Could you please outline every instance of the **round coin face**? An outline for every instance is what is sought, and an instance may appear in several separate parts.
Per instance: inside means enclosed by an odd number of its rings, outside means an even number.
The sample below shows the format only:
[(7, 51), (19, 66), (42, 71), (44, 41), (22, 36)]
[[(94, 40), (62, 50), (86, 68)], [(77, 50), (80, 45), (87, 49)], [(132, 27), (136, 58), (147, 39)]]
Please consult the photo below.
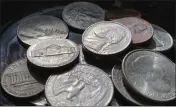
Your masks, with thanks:
[(135, 44), (139, 44), (143, 43), (147, 41), (151, 38), (152, 38), (153, 34), (153, 29), (152, 25), (148, 22), (140, 18), (134, 17), (126, 17), (128, 18), (123, 18), (116, 20), (114, 21), (116, 21), (123, 24), (129, 28), (132, 34), (132, 43)]
[(153, 25), (154, 30), (154, 34), (152, 39), (153, 39), (151, 43), (152, 44), (149, 44), (148, 48), (153, 50), (156, 51), (165, 51), (170, 49), (171, 47), (172, 49), (173, 44), (173, 40), (171, 36), (167, 31), (162, 28), (158, 26), (153, 24), (152, 27)]
[(150, 99), (154, 101), (160, 102), (164, 102), (172, 100), (176, 97), (175, 89), (176, 91), (175, 84), (175, 64), (167, 58), (161, 54), (152, 51), (144, 50), (135, 50), (126, 55), (126, 56), (123, 61), (122, 66), (123, 75), (126, 81), (126, 82), (132, 89), (145, 97)]
[(84, 31), (82, 39), (82, 41), (84, 48), (85, 48), (91, 52), (96, 53), (94, 54), (105, 55), (109, 55), (116, 54), (124, 50), (130, 45), (131, 41), (131, 34), (130, 30), (121, 24), (119, 23), (115, 23), (108, 21), (101, 21), (103, 22), (99, 22), (92, 25)]
[(116, 20), (120, 18), (129, 17), (141, 17), (141, 16), (140, 12), (136, 11), (137, 10), (127, 9), (115, 9), (111, 10), (110, 9), (107, 13), (106, 11), (106, 16), (107, 20), (112, 20), (110, 21), (115, 20)]
[(49, 68), (55, 68), (63, 66), (69, 64), (75, 60), (78, 57), (79, 53), (79, 49), (75, 43), (69, 40), (65, 39), (48, 39), (50, 40), (45, 40), (31, 46), (29, 48), (27, 51), (27, 57), (28, 59), (31, 63), (40, 67)]
[(44, 85), (41, 84), (35, 79), (33, 77), (30, 73), (27, 66), (27, 60), (25, 59), (21, 59), (9, 65), (2, 74), (1, 81), (2, 88), (3, 88), (5, 92), (15, 97), (26, 98), (34, 96), (38, 94), (44, 90)]
[(111, 80), (108, 76), (107, 74), (106, 74), (100, 69), (96, 67), (89, 65), (80, 64), (76, 66), (73, 69), (68, 72), (64, 74), (58, 75), (51, 75), (47, 81), (46, 85), (45, 86), (45, 94), (48, 101), (52, 106), (105, 106), (109, 104), (113, 96), (114, 88), (113, 90), (113, 85)]
[(51, 16), (44, 15), (41, 15), (37, 16), (33, 16), (28, 18), (21, 23), (18, 27), (17, 34), (20, 41), (25, 44), (29, 45), (29, 46), (34, 44), (42, 40), (51, 39), (51, 38), (56, 39), (60, 38), (65, 39), (68, 35), (68, 28), (65, 23), (61, 20), (55, 17)]
[(62, 17), (65, 22), (72, 27), (79, 29), (84, 30), (89, 26), (94, 23), (97, 22), (104, 20), (105, 14), (104, 10), (97, 5), (87, 2), (75, 2), (70, 4), (65, 7), (62, 13)]
[(122, 65), (115, 65), (112, 70), (112, 80), (115, 86), (115, 87), (120, 94), (125, 98), (133, 103), (137, 105), (141, 105), (140, 102), (139, 103), (137, 99), (136, 101), (130, 93), (129, 95), (129, 93), (125, 86), (123, 82), (122, 70), (120, 66)]

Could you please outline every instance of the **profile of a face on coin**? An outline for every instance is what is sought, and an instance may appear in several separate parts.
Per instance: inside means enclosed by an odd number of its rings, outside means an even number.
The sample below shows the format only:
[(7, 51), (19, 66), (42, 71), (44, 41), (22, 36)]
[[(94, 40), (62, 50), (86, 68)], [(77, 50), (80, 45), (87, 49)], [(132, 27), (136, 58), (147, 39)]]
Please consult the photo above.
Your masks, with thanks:
[(144, 43), (148, 41), (152, 38), (153, 34), (153, 28), (151, 24), (145, 20), (140, 18), (134, 17), (124, 17), (126, 18), (121, 18), (117, 20), (114, 20), (114, 22), (118, 22), (123, 24), (129, 28), (132, 34), (132, 43), (135, 44), (140, 44)]
[(14, 97), (21, 98), (27, 98), (32, 97), (39, 94), (40, 93), (44, 90), (44, 85), (40, 83), (33, 77), (29, 71), (28, 67), (27, 66), (27, 59), (21, 59), (14, 62), (7, 67), (3, 73), (1, 79), (1, 85), (4, 91), (8, 94)]
[(52, 106), (105, 106), (109, 104), (113, 96), (113, 85), (111, 80), (106, 73), (105, 73), (100, 69), (96, 67), (90, 65), (78, 64), (78, 65), (68, 72), (60, 75), (51, 75), (47, 81), (45, 88), (45, 92), (47, 100)]
[(72, 27), (79, 29), (84, 30), (92, 24), (100, 21), (103, 21), (105, 17), (105, 13), (103, 9), (97, 5), (93, 4), (94, 3), (84, 2), (75, 2), (70, 4), (65, 7), (62, 13), (62, 17), (65, 22)]
[(79, 49), (77, 45), (73, 42), (69, 40), (65, 39), (48, 39), (50, 40), (45, 40), (37, 43), (37, 44), (31, 46), (27, 51), (27, 57), (28, 59), (31, 63), (40, 67), (47, 68), (55, 68), (63, 66), (69, 64), (77, 58), (79, 54)]
[(68, 35), (68, 28), (66, 24), (60, 19), (53, 16), (45, 15), (41, 15), (37, 16), (33, 16), (28, 18), (20, 23), (19, 27), (18, 25), (17, 33), (19, 40), (26, 45), (30, 46), (40, 41), (40, 40), (55, 39), (65, 39)]
[(85, 30), (83, 34), (82, 41), (84, 48), (85, 48), (92, 52), (96, 54), (105, 55), (109, 55), (118, 53), (122, 51), (128, 47), (130, 45), (131, 41), (131, 34), (128, 28), (119, 23), (115, 23), (108, 21), (101, 21), (103, 22), (99, 22), (92, 25), (87, 29)]
[(146, 97), (155, 101), (159, 101), (164, 102), (172, 100), (176, 97), (175, 90), (175, 64), (167, 58), (160, 54), (152, 51), (143, 50), (137, 50), (128, 54), (123, 61), (123, 74), (130, 85), (132, 87), (138, 92), (142, 95)]

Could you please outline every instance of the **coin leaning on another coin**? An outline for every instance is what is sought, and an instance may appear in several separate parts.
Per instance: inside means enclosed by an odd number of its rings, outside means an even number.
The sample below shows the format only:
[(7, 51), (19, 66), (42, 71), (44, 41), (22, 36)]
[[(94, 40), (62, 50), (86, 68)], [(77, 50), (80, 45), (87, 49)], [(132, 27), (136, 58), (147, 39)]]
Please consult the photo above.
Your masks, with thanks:
[(40, 93), (44, 90), (44, 85), (40, 83), (34, 78), (33, 77), (30, 73), (27, 66), (27, 59), (21, 59), (19, 60), (18, 60), (9, 65), (2, 74), (1, 81), (1, 85), (4, 91), (8, 94), (14, 97), (21, 98), (27, 98), (32, 97)]
[(112, 82), (108, 75), (98, 68), (87, 64), (79, 64), (74, 67), (74, 68), (63, 74), (58, 75), (60, 74), (51, 75), (48, 79), (45, 86), (45, 94), (48, 102), (53, 106), (105, 106), (109, 104), (110, 103), (113, 96), (114, 91)]
[(27, 51), (27, 57), (30, 62), (35, 65), (39, 67), (48, 68), (56, 68), (64, 66), (69, 64), (75, 60), (76, 60), (79, 54), (79, 49), (77, 45), (73, 42), (67, 39), (49, 39), (37, 43), (29, 47), (29, 49)]
[(17, 35), (21, 43), (22, 42), (24, 44), (29, 46), (34, 44), (40, 41), (41, 40), (52, 39), (63, 39), (67, 38), (69, 30), (68, 29), (67, 25), (60, 19), (53, 16), (45, 15), (40, 15), (36, 16), (32, 16), (28, 18), (21, 22), (17, 29)]

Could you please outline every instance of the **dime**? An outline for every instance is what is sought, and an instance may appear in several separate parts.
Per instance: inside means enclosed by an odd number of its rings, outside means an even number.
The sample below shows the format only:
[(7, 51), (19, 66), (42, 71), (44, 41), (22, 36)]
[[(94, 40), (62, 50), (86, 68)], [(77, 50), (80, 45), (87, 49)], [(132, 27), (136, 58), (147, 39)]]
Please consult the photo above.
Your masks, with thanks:
[(111, 80), (106, 73), (105, 73), (100, 69), (96, 67), (90, 65), (78, 64), (78, 65), (73, 68), (73, 69), (66, 73), (58, 75), (51, 75), (47, 81), (45, 87), (45, 94), (48, 101), (52, 106), (105, 106), (109, 104), (113, 96), (114, 88), (113, 90), (113, 85)]
[(123, 25), (119, 23), (114, 23), (110, 21), (101, 21), (103, 22), (99, 22), (92, 25), (85, 30), (83, 34), (82, 41), (84, 48), (85, 48), (91, 52), (100, 55), (111, 55), (119, 53), (126, 49), (130, 44), (131, 42), (131, 34), (129, 29)]
[(65, 7), (62, 13), (62, 17), (65, 22), (72, 27), (75, 28), (79, 29), (84, 30), (89, 26), (94, 23), (97, 22), (104, 20), (105, 16), (105, 14), (104, 10), (97, 5), (87, 2), (75, 2), (70, 4)]
[(18, 26), (17, 33), (19, 40), (23, 43), (29, 45), (29, 46), (34, 44), (42, 40), (51, 39), (51, 38), (56, 39), (61, 38), (65, 39), (68, 35), (68, 28), (65, 23), (61, 20), (55, 17), (51, 16), (44, 15), (40, 15), (38, 16), (34, 16), (30, 17), (25, 20)]
[(136, 92), (137, 92), (141, 95), (153, 101), (160, 102), (164, 102), (172, 100), (176, 98), (175, 77), (175, 64), (167, 58), (161, 54), (153, 51), (145, 50), (134, 50), (126, 55), (126, 56), (123, 60), (122, 67), (123, 75), (127, 85)]
[(27, 57), (30, 62), (35, 65), (40, 67), (49, 68), (55, 68), (59, 67), (64, 66), (71, 63), (72, 62), (78, 57), (79, 53), (79, 49), (75, 43), (67, 39), (48, 39), (50, 40), (45, 40), (31, 46), (29, 48), (27, 51)]
[(156, 25), (152, 24), (152, 25), (154, 29), (154, 33), (151, 43), (146, 47), (141, 47), (143, 48), (152, 49), (150, 50), (157, 51), (166, 51), (172, 48), (173, 46), (173, 41), (172, 37), (167, 31), (160, 27)]
[(121, 71), (122, 73), (122, 70), (120, 66), (119, 65), (115, 65), (112, 70), (112, 80), (113, 82), (115, 87), (120, 94), (127, 100), (137, 105), (142, 105), (139, 101), (134, 98), (135, 97), (131, 95), (126, 88), (123, 82), (123, 77)]
[(20, 98), (26, 98), (34, 96), (38, 94), (44, 90), (44, 86), (40, 83), (34, 78), (33, 77), (30, 73), (27, 66), (27, 60), (25, 59), (21, 59), (9, 65), (5, 70), (2, 75), (1, 80), (1, 84), (4, 91), (12, 96)]
[(147, 41), (151, 38), (152, 38), (153, 34), (153, 29), (152, 25), (148, 22), (140, 18), (134, 17), (129, 17), (125, 18), (122, 18), (114, 21), (116, 22), (116, 21), (123, 24), (129, 28), (132, 34), (132, 43), (135, 44), (139, 44), (143, 43)]
[(112, 9), (114, 10), (110, 10), (107, 12), (106, 12), (105, 16), (106, 14), (106, 19), (112, 21), (112, 20), (116, 20), (120, 18), (129, 17), (141, 17), (141, 13), (135, 10), (129, 9)]

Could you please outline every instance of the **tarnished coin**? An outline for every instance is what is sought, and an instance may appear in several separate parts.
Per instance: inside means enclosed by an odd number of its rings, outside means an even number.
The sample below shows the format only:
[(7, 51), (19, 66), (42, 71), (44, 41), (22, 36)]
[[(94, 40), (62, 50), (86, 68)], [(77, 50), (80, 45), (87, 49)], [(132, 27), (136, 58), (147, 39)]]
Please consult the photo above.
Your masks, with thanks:
[(141, 13), (135, 10), (131, 9), (114, 9), (112, 10), (108, 10), (108, 12), (106, 12), (105, 16), (107, 20), (111, 20), (109, 21), (120, 19), (118, 18), (131, 17), (141, 17)]
[(105, 73), (100, 69), (96, 67), (90, 65), (78, 64), (78, 65), (73, 68), (73, 69), (66, 73), (58, 75), (51, 75), (47, 81), (46, 85), (45, 86), (45, 94), (48, 101), (52, 106), (105, 106), (109, 104), (113, 96), (114, 88), (113, 90), (113, 85), (111, 80), (106, 73)]
[(12, 96), (20, 98), (26, 98), (34, 96), (38, 94), (44, 90), (44, 85), (43, 85), (36, 80), (30, 73), (27, 66), (27, 60), (25, 59), (21, 59), (9, 65), (2, 74), (1, 80), (1, 84), (4, 91)]
[(116, 22), (116, 21), (123, 24), (129, 28), (132, 34), (132, 43), (135, 44), (139, 44), (143, 43), (147, 41), (151, 38), (152, 38), (153, 34), (153, 29), (152, 25), (148, 22), (140, 18), (134, 17), (125, 17), (127, 18), (122, 18), (114, 21)]
[(123, 82), (123, 77), (121, 71), (122, 73), (121, 65), (115, 65), (112, 70), (112, 80), (113, 82), (115, 87), (120, 94), (127, 100), (128, 100), (133, 103), (137, 105), (142, 105), (138, 100), (134, 99), (134, 98), (128, 91), (125, 86)]
[(110, 55), (119, 53), (126, 49), (130, 44), (131, 42), (131, 33), (129, 29), (123, 25), (119, 23), (114, 23), (110, 21), (101, 21), (103, 22), (99, 22), (92, 25), (85, 30), (83, 34), (82, 41), (84, 48), (85, 48), (91, 52), (92, 52), (96, 54), (103, 55)]
[(94, 23), (104, 20), (105, 16), (105, 13), (103, 9), (97, 5), (87, 2), (75, 2), (70, 4), (65, 7), (62, 13), (62, 17), (65, 22), (72, 27), (75, 28), (79, 29), (84, 30), (89, 26)]
[(172, 37), (167, 31), (160, 27), (156, 25), (152, 24), (152, 25), (154, 29), (154, 33), (151, 43), (146, 47), (141, 47), (143, 48), (152, 49), (150, 50), (159, 51), (166, 51), (172, 48), (173, 46), (173, 39)]
[(41, 40), (52, 39), (50, 38), (57, 39), (61, 39), (59, 38), (65, 39), (68, 35), (68, 28), (66, 24), (61, 20), (55, 17), (51, 16), (44, 15), (40, 15), (38, 16), (34, 16), (30, 17), (25, 20), (18, 26), (17, 33), (19, 40), (23, 43), (29, 45), (29, 46), (34, 44), (40, 41)]
[(38, 43), (31, 46), (29, 48), (27, 51), (27, 57), (30, 62), (35, 65), (40, 67), (47, 68), (55, 68), (59, 67), (64, 66), (71, 63), (72, 62), (78, 57), (79, 53), (79, 49), (77, 45), (73, 42), (67, 39), (49, 39), (47, 40), (46, 40), (39, 42)]
[(176, 94), (175, 77), (176, 74), (175, 69), (175, 64), (167, 58), (161, 54), (153, 51), (145, 50), (134, 50), (126, 55), (126, 56), (123, 60), (122, 67), (123, 75), (126, 82), (124, 83), (128, 84), (128, 86), (136, 92), (137, 92), (141, 95), (153, 101), (160, 102), (164, 102), (172, 100), (176, 98)]

